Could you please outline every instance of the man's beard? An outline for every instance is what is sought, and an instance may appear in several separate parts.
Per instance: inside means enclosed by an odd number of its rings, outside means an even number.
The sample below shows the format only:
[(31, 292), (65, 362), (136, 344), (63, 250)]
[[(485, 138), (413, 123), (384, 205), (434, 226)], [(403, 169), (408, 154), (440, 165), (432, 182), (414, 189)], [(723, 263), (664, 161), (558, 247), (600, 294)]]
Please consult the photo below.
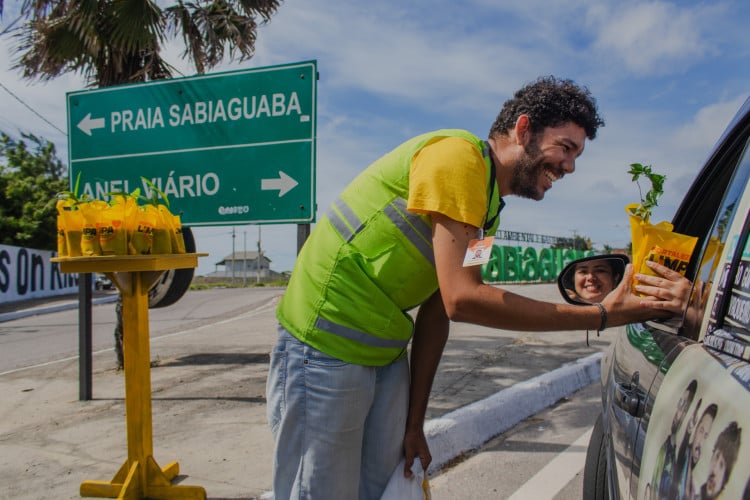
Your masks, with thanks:
[(539, 192), (538, 188), (539, 178), (543, 171), (545, 165), (541, 151), (538, 144), (537, 138), (533, 137), (529, 143), (524, 149), (524, 154), (517, 162), (510, 181), (510, 186), (512, 193), (518, 196), (531, 199), (538, 201), (544, 198), (544, 191)]

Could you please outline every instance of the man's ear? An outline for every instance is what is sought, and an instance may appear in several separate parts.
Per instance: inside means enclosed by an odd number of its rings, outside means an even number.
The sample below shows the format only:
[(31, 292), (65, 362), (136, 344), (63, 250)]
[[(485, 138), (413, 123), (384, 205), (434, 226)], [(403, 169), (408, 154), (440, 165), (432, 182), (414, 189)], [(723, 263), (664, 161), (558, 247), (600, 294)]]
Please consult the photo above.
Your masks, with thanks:
[(517, 118), (514, 130), (516, 138), (517, 144), (524, 147), (528, 144), (532, 136), (531, 125), (529, 116), (525, 114), (522, 114)]

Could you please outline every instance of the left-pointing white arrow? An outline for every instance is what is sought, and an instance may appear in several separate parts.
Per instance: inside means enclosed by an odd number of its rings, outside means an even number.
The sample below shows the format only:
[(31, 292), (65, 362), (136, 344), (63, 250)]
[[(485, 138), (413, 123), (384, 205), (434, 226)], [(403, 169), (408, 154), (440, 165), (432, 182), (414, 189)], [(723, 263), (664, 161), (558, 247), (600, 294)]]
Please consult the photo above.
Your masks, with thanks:
[(93, 136), (91, 132), (93, 129), (104, 128), (105, 126), (105, 118), (91, 118), (91, 113), (89, 113), (76, 125), (79, 129), (89, 136)]
[(261, 179), (261, 190), (279, 190), (279, 198), (298, 185), (297, 181), (286, 174), (282, 171), (279, 171), (279, 178), (267, 179)]

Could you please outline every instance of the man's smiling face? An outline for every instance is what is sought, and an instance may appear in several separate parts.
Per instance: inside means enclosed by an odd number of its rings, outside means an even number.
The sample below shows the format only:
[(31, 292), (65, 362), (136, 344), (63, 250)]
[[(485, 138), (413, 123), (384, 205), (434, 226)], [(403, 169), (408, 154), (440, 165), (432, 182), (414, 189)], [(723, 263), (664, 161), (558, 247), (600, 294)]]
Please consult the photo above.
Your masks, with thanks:
[(552, 183), (560, 179), (566, 174), (574, 173), (576, 158), (582, 154), (586, 135), (584, 129), (572, 122), (558, 127), (549, 127), (540, 133), (531, 136), (524, 149), (524, 154), (517, 160), (510, 185), (513, 194), (538, 201), (542, 199), (547, 191), (552, 187)]

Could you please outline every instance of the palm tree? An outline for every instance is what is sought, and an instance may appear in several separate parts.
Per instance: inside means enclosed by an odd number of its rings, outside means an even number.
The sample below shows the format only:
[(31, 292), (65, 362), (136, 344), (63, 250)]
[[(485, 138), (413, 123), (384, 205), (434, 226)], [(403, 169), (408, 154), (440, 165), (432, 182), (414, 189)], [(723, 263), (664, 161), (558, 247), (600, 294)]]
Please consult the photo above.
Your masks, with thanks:
[[(165, 42), (180, 36), (184, 43), (184, 55), (200, 74), (216, 66), (228, 56), (232, 60), (247, 60), (254, 54), (258, 18), (265, 24), (280, 5), (280, 0), (196, 0), (187, 3), (179, 0), (169, 7), (161, 7), (152, 0), (24, 0), (21, 11), (24, 23), (10, 31), (19, 41), (17, 51), (21, 56), (16, 65), (26, 79), (48, 80), (69, 72), (82, 73), (89, 85), (99, 87), (173, 77), (174, 68), (160, 56)], [(0, 15), (3, 7), (0, 0)]]
[[(5, 31), (18, 40), (16, 67), (26, 79), (49, 80), (69, 72), (81, 73), (90, 87), (99, 87), (169, 78), (177, 71), (160, 54), (166, 42), (181, 36), (185, 49), (183, 55), (200, 75), (226, 59), (242, 61), (251, 58), (254, 52), (258, 22), (267, 23), (280, 5), (281, 0), (177, 0), (167, 7), (162, 7), (153, 0), (24, 0), (21, 9), (21, 19), (17, 20)], [(122, 303), (118, 301), (115, 346), (119, 368), (123, 366), (122, 341)], [(174, 271), (175, 282), (189, 284), (194, 269)], [(0, 15), (3, 15), (3, 0), (0, 0)], [(184, 293), (186, 286), (177, 297)]]

